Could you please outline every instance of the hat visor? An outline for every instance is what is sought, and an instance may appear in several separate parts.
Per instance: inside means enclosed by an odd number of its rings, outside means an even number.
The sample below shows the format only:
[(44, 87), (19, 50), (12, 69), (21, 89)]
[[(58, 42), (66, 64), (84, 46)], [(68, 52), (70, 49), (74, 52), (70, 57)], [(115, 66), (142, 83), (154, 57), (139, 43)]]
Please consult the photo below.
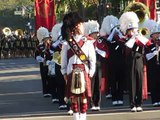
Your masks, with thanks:
[(154, 35), (155, 34), (160, 34), (160, 32), (155, 32), (151, 34), (150, 33), (150, 37)]
[(51, 39), (50, 35), (49, 37), (42, 38), (44, 39), (41, 41), (44, 41), (48, 39)]

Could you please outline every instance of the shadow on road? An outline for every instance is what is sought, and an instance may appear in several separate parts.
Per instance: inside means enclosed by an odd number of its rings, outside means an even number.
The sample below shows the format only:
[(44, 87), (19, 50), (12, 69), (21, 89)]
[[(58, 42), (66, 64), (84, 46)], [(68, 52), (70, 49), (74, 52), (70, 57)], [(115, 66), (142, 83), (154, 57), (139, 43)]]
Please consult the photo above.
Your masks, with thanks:
[[(67, 115), (67, 111), (63, 110), (63, 111), (58, 110), (58, 104), (55, 104), (51, 103), (51, 98), (43, 98), (42, 96), (40, 75), (39, 72), (39, 65), (35, 61), (33, 58), (24, 58), (22, 59), (18, 59), (0, 60), (0, 118), (30, 116), (44, 116), (59, 115), (64, 116), (62, 115)], [(95, 112), (88, 110), (88, 114), (93, 114), (110, 113), (114, 113), (130, 111), (128, 101), (128, 94), (124, 95), (124, 104), (123, 106), (119, 106), (113, 107), (111, 103), (111, 99), (106, 99), (105, 96), (102, 96), (101, 109), (101, 111)], [(159, 108), (153, 108), (151, 105), (150, 97), (148, 100), (144, 101), (144, 110), (156, 110)]]

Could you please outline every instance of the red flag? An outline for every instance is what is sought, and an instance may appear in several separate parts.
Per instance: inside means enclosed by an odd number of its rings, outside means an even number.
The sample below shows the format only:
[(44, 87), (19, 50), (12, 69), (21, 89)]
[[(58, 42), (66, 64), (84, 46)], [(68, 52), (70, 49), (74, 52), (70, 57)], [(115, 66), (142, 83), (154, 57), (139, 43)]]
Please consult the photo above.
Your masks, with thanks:
[(140, 2), (144, 4), (149, 8), (150, 12), (150, 19), (156, 20), (156, 0), (136, 0), (136, 2)]
[(156, 0), (149, 0), (149, 4), (150, 16), (151, 19), (156, 20)]
[(54, 0), (35, 0), (35, 9), (36, 15), (35, 13), (36, 17), (35, 19), (36, 21), (36, 31), (39, 27), (43, 26), (41, 27), (46, 27), (50, 32), (52, 28), (55, 24), (56, 23), (56, 19), (54, 9)]

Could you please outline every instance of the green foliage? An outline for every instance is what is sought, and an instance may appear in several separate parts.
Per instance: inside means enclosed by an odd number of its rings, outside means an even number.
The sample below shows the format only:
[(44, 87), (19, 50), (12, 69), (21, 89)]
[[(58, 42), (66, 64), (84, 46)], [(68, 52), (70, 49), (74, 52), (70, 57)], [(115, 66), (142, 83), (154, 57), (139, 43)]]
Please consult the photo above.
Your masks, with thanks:
[[(15, 11), (17, 7), (21, 7), (23, 6), (27, 7), (28, 6), (32, 6), (32, 9), (34, 4), (34, 1), (28, 0), (0, 0), (0, 24), (2, 28), (7, 26), (12, 28), (13, 29), (20, 28), (24, 29), (25, 27), (25, 25), (28, 21), (28, 13), (29, 11), (33, 16), (33, 9), (31, 11), (30, 11), (29, 10), (25, 12), (27, 13), (26, 16), (14, 15), (14, 11)], [(30, 19), (33, 20), (33, 19), (34, 18)]]
[(87, 16), (90, 20), (90, 18), (94, 18), (98, 16), (94, 16), (97, 11), (97, 7), (99, 3), (99, 0), (60, 0), (59, 4), (58, 2), (57, 5), (58, 3), (56, 10), (56, 14), (58, 18), (59, 22), (60, 21), (65, 13), (69, 11), (78, 11), (84, 19), (88, 19), (86, 18)]
[(13, 10), (18, 6), (31, 6), (32, 5), (33, 7), (34, 2), (29, 0), (0, 0), (0, 10), (4, 10), (7, 9)]
[(98, 7), (95, 3), (94, 5), (90, 5), (90, 6), (85, 8), (85, 14), (86, 18), (84, 19), (88, 20), (86, 19), (97, 20), (98, 18)]
[[(133, 1), (131, 0), (55, 0), (55, 11), (57, 22), (60, 21), (62, 21), (64, 14), (70, 11), (78, 11), (85, 20), (90, 19), (97, 19), (98, 21), (98, 17), (102, 17), (106, 15), (111, 14), (116, 15), (120, 13), (116, 11), (119, 9), (116, 9), (118, 4), (122, 3), (125, 4), (129, 2), (127, 1)], [(26, 21), (28, 20), (28, 16), (31, 15), (31, 20), (34, 20), (34, 1), (36, 0), (0, 0), (0, 25), (6, 25), (7, 23), (13, 26), (15, 25), (19, 25), (23, 26)], [(15, 17), (14, 12), (17, 7), (21, 7), (23, 6), (27, 7), (26, 14), (27, 15), (21, 16), (16, 16)], [(99, 7), (99, 3), (100, 1), (105, 2), (111, 2), (112, 4), (112, 8), (110, 9), (106, 9), (106, 8), (100, 11)], [(105, 8), (105, 5), (104, 6)], [(23, 21), (25, 22), (22, 22)]]

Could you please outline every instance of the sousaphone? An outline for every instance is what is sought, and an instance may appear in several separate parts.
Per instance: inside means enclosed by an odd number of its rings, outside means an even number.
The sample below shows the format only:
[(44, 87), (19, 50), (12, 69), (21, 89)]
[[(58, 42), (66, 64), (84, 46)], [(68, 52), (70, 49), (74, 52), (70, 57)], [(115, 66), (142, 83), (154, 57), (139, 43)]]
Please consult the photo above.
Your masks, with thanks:
[(23, 36), (24, 33), (22, 29), (18, 29), (16, 30), (15, 31), (15, 35), (18, 36)]
[(8, 36), (12, 34), (10, 33), (12, 33), (10, 28), (6, 27), (2, 29), (2, 31), (5, 36)]
[(125, 8), (124, 12), (128, 12), (132, 11), (136, 13), (139, 19), (139, 23), (145, 22), (144, 21), (145, 19), (150, 17), (150, 15), (149, 8), (144, 4), (140, 2), (133, 2), (135, 3), (131, 3)]
[(144, 36), (149, 35), (149, 30), (148, 29), (144, 27), (145, 28), (141, 28), (139, 29), (139, 33), (140, 33)]

